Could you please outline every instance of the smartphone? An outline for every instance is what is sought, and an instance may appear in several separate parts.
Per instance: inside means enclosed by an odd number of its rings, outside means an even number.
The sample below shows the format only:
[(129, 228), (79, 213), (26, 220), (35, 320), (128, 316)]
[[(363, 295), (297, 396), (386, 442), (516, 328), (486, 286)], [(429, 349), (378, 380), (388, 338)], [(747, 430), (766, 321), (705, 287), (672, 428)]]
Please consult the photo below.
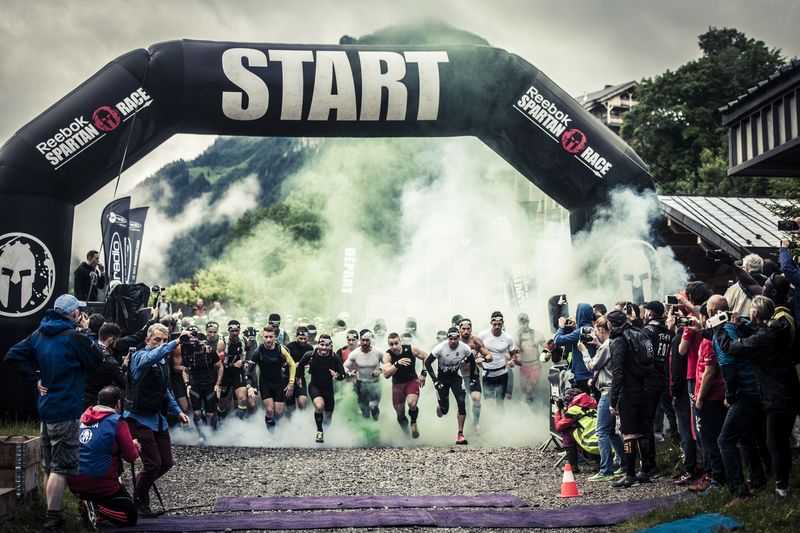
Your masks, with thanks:
[(567, 302), (567, 296), (566, 294), (562, 294), (561, 297), (561, 299), (565, 302)]
[(664, 299), (664, 303), (667, 305), (679, 305), (680, 303), (678, 297), (675, 295), (665, 295)]
[(709, 318), (707, 322), (707, 327), (712, 328), (729, 321), (729, 316), (728, 312), (721, 312), (714, 316)]
[(800, 228), (797, 223), (793, 220), (780, 220), (777, 222), (778, 230), (781, 231), (796, 231), (800, 230)]

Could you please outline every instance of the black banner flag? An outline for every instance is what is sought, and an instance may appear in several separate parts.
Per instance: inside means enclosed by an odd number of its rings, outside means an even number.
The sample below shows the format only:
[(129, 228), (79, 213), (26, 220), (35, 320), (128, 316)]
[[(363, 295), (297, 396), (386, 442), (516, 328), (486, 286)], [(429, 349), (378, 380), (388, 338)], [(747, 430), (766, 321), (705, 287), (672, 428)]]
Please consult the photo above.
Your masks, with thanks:
[(106, 274), (109, 282), (116, 280), (125, 283), (127, 279), (126, 260), (126, 254), (125, 249), (128, 242), (130, 209), (130, 196), (111, 201), (103, 210), (101, 221), (101, 226), (103, 241), (103, 249), (106, 265)]
[(128, 243), (126, 246), (126, 258), (125, 265), (127, 269), (127, 283), (132, 284), (136, 283), (145, 221), (149, 207), (141, 207), (129, 210), (129, 230)]

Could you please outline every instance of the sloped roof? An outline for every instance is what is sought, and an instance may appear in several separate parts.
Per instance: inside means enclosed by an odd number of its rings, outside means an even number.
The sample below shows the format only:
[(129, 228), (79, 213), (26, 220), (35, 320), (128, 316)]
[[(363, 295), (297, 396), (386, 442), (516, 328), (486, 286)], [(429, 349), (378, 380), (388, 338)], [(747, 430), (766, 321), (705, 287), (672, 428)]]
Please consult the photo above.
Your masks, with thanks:
[(769, 208), (776, 205), (787, 206), (796, 204), (790, 200), (770, 198), (717, 197), (692, 196), (659, 195), (659, 208), (670, 219), (685, 227), (716, 247), (738, 256), (744, 255), (754, 248), (773, 248), (779, 246), (780, 240), (786, 236), (777, 229), (778, 216), (771, 212)]
[(613, 86), (578, 97), (576, 99), (584, 108), (588, 109), (598, 102), (609, 98), (625, 91), (636, 85), (636, 81), (630, 81), (614, 86)]
[(770, 87), (787, 79), (790, 75), (800, 73), (800, 59), (793, 59), (787, 64), (781, 67), (774, 73), (766, 79), (759, 82), (754, 86), (748, 89), (746, 93), (738, 96), (736, 99), (719, 108), (719, 111), (727, 114), (733, 112), (735, 108), (745, 103), (754, 99), (767, 91)]

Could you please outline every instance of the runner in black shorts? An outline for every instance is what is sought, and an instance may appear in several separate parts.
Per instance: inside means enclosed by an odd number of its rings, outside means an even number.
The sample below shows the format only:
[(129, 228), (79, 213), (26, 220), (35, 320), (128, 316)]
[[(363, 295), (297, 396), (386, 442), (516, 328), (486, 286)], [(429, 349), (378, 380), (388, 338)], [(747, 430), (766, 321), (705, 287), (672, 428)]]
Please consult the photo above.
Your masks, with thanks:
[[(471, 372), (469, 363), (463, 362), (461, 366), (461, 374), (465, 390), (469, 390), (470, 399), (472, 410), (472, 423), (476, 434), (480, 435), (481, 396), (482, 392), (480, 376), (480, 367), (478, 367), (478, 379), (471, 379)], [(481, 339), (472, 335), (472, 324), (470, 319), (462, 317), (457, 325), (461, 336), (461, 341), (466, 344), (472, 349), (474, 358), (478, 365), (485, 361), (488, 362), (492, 360), (492, 355), (486, 347)]]
[[(250, 359), (250, 372), (247, 378), (247, 386), (251, 386), (255, 381), (255, 371), (258, 367), (258, 385), (265, 410), (265, 421), (267, 428), (270, 432), (274, 431), (277, 420), (281, 417), (284, 411), (285, 396), (293, 394), (296, 366), (295, 362), (286, 348), (276, 342), (276, 330), (271, 326), (266, 326), (262, 332), (262, 343), (253, 353)], [(284, 384), (282, 367), (284, 363), (288, 366), (288, 384)]]
[(228, 324), (228, 339), (218, 339), (217, 351), (222, 354), (223, 375), (221, 383), (221, 391), (218, 409), (220, 416), (224, 416), (228, 413), (232, 399), (235, 399), (237, 408), (236, 415), (239, 419), (243, 419), (248, 412), (248, 396), (245, 375), (245, 364), (248, 352), (246, 340), (240, 337), (241, 324), (235, 320), (231, 320)]
[[(449, 393), (452, 392), (457, 404), (458, 412), (457, 418), (458, 428), (456, 444), (465, 445), (467, 441), (463, 434), (464, 423), (466, 418), (465, 393), (459, 371), (461, 364), (465, 361), (469, 362), (471, 379), (478, 380), (477, 367), (471, 348), (466, 344), (460, 341), (461, 336), (457, 327), (451, 327), (447, 333), (448, 340), (437, 345), (425, 361), (426, 368), (436, 388), (438, 401), (437, 416), (441, 417), (449, 411)], [(438, 361), (439, 376), (437, 376), (433, 369), (434, 360)]]
[(198, 334), (198, 341), (190, 344), (181, 344), (181, 349), (188, 372), (184, 371), (185, 382), (189, 383), (187, 390), (193, 407), (195, 426), (200, 436), (201, 445), (205, 439), (202, 433), (201, 424), (206, 423), (211, 425), (214, 430), (217, 426), (218, 420), (216, 407), (220, 392), (220, 383), (222, 378), (223, 370), (221, 363), (215, 349), (208, 345), (203, 334)]
[(319, 337), (318, 347), (306, 353), (298, 363), (301, 379), (305, 380), (304, 369), (308, 366), (309, 380), (308, 391), (314, 406), (314, 416), (317, 428), (316, 439), (317, 444), (324, 442), (323, 427), (323, 420), (326, 426), (330, 424), (335, 405), (333, 379), (340, 381), (346, 377), (341, 358), (333, 354), (331, 336), (324, 334)]
[[(302, 410), (306, 408), (308, 399), (306, 385), (304, 377), (296, 371), (294, 393), (286, 397), (286, 412), (289, 417), (296, 407)], [(308, 342), (308, 328), (305, 326), (298, 326), (296, 330), (296, 340), (289, 343), (287, 347), (292, 357), (295, 361), (299, 361), (312, 347)], [(285, 374), (284, 379), (288, 386), (288, 374)]]

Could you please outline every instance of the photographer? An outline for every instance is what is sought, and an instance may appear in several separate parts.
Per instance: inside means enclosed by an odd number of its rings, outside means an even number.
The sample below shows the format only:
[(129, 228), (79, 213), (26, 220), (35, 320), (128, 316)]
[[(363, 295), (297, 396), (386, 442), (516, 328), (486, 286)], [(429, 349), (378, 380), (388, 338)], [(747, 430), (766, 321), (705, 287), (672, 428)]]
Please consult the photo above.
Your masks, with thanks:
[(104, 275), (104, 266), (99, 263), (100, 259), (100, 253), (95, 250), (90, 250), (86, 255), (86, 261), (81, 263), (74, 272), (74, 293), (79, 300), (88, 301), (98, 301), (98, 290), (105, 288), (106, 283), (106, 279)]
[[(595, 321), (595, 333), (592, 339), (585, 344), (583, 340), (577, 344), (588, 370), (593, 372), (595, 376), (594, 385), (601, 393), (600, 399), (597, 405), (597, 433), (600, 461), (600, 471), (587, 479), (592, 482), (603, 481), (611, 481), (616, 478), (613, 463), (612, 448), (620, 464), (620, 469), (624, 471), (625, 463), (625, 457), (622, 439), (616, 430), (616, 420), (609, 410), (611, 399), (610, 392), (612, 383), (610, 343), (608, 322), (603, 316)], [(595, 355), (592, 359), (587, 348), (586, 344), (593, 344), (598, 347)]]
[(599, 453), (598, 440), (595, 430), (597, 423), (597, 404), (591, 396), (574, 388), (570, 388), (565, 391), (564, 397), (558, 399), (556, 403), (558, 409), (555, 414), (555, 428), (562, 436), (562, 446), (565, 451), (566, 457), (574, 473), (580, 472), (578, 465), (578, 446), (595, 459)]
[(737, 329), (742, 338), (732, 340), (725, 348), (727, 355), (735, 360), (746, 359), (753, 362), (760, 391), (760, 403), (765, 415), (767, 440), (776, 480), (776, 495), (785, 499), (789, 494), (789, 479), (792, 463), (790, 444), (790, 437), (800, 402), (800, 384), (791, 356), (791, 327), (786, 320), (775, 319), (775, 305), (767, 298), (758, 295), (751, 303), (750, 322), (742, 321)]
[[(185, 428), (189, 426), (189, 419), (179, 408), (169, 387), (169, 371), (164, 359), (178, 347), (177, 341), (168, 341), (169, 333), (166, 327), (160, 324), (154, 324), (148, 329), (145, 348), (134, 353), (131, 358), (128, 376), (128, 396), (126, 400), (126, 409), (123, 416), (128, 422), (132, 436), (141, 444), (140, 455), (144, 466), (136, 478), (134, 496), (140, 516), (150, 517), (154, 515), (149, 506), (149, 492), (155, 481), (170, 469), (173, 464), (170, 435), (165, 414), (169, 411), (176, 413)], [(188, 339), (188, 332), (184, 332), (181, 339)]]
[[(575, 382), (575, 387), (588, 394), (591, 389), (588, 383), (592, 376), (591, 372), (587, 368), (576, 346), (583, 328), (593, 328), (594, 313), (590, 304), (584, 303), (579, 303), (576, 310), (576, 317), (575, 321), (559, 316), (558, 323), (559, 327), (554, 337), (554, 346), (562, 346), (569, 351), (568, 359)], [(593, 358), (596, 349), (594, 344), (586, 347)], [(559, 304), (567, 303), (562, 299)]]
[[(210, 345), (205, 336), (198, 334), (193, 334), (188, 338), (183, 339), (180, 344), (185, 367), (183, 374), (184, 379), (192, 406), (195, 426), (200, 436), (200, 442), (204, 444), (205, 438), (201, 429), (201, 422), (211, 425), (212, 429), (216, 429), (218, 424), (217, 402), (221, 394), (221, 385), (224, 369), (216, 351), (218, 336), (212, 336)], [(206, 329), (211, 335), (215, 335), (218, 325), (214, 322), (209, 322)]]

